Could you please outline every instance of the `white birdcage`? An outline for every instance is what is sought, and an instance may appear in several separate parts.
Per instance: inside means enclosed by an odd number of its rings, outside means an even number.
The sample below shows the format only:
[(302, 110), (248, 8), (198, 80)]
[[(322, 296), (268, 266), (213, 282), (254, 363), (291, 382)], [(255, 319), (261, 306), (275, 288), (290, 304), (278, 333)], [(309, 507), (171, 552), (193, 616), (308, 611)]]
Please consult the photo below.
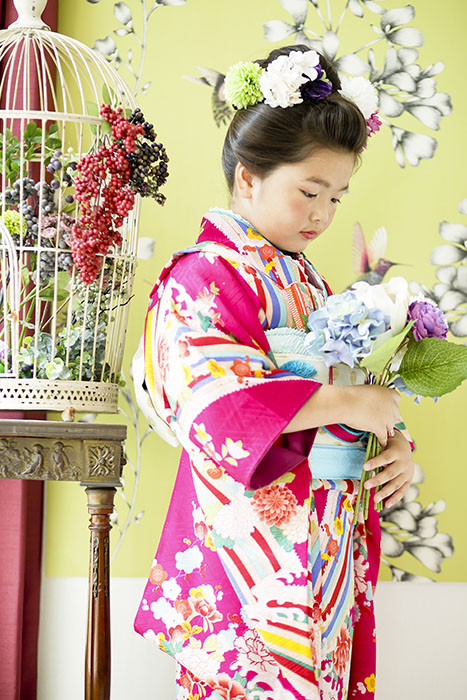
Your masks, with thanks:
[(121, 245), (112, 245), (106, 254), (100, 254), (100, 270), (93, 284), (82, 283), (70, 249), (71, 228), (79, 215), (79, 204), (74, 198), (76, 165), (84, 155), (108, 138), (109, 124), (99, 114), (99, 105), (110, 103), (128, 116), (136, 106), (132, 92), (107, 60), (80, 42), (49, 30), (40, 19), (47, 0), (15, 0), (19, 18), (9, 28), (0, 32), (0, 190), (0, 408), (7, 409), (77, 410), (95, 412), (116, 412), (121, 365), (135, 263), (140, 195), (136, 195), (134, 207), (118, 230), (122, 238)]

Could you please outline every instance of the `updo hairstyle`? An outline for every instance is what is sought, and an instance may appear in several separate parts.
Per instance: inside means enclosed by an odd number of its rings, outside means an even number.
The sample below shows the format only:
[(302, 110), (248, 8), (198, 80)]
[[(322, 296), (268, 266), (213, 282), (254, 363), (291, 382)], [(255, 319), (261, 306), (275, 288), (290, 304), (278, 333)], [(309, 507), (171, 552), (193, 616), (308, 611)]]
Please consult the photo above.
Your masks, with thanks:
[[(337, 72), (329, 61), (320, 54), (320, 64), (332, 86), (332, 93), (320, 100), (305, 100), (301, 103), (286, 108), (270, 106), (262, 102), (236, 111), (226, 134), (222, 155), (222, 164), (230, 193), (233, 193), (235, 170), (238, 162), (242, 163), (251, 173), (263, 179), (279, 166), (299, 162), (321, 148), (343, 150), (358, 155), (366, 144), (367, 136), (367, 125), (362, 113), (355, 104), (338, 93), (341, 86)], [(266, 59), (256, 61), (262, 68), (266, 68), (276, 58), (294, 51), (306, 52), (310, 50), (306, 45), (295, 45), (273, 50)]]

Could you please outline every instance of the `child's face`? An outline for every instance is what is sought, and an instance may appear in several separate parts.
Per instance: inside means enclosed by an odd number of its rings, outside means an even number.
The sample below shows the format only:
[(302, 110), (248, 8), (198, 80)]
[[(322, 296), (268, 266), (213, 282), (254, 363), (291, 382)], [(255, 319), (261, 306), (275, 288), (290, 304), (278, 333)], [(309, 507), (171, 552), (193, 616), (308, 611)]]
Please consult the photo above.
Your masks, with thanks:
[(270, 175), (263, 179), (248, 173), (241, 165), (237, 167), (237, 186), (232, 201), (232, 209), (244, 217), (266, 238), (278, 248), (291, 252), (302, 252), (309, 243), (323, 233), (332, 222), (340, 198), (346, 190), (355, 164), (355, 155), (349, 152), (320, 149), (299, 163), (282, 165), (275, 169)]

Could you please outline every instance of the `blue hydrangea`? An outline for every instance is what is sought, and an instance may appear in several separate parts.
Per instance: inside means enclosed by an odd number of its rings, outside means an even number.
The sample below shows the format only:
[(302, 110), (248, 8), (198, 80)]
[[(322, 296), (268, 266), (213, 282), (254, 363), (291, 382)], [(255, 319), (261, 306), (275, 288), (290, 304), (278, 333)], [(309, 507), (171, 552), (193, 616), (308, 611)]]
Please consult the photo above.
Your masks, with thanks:
[(353, 368), (360, 359), (370, 354), (375, 340), (389, 328), (390, 319), (381, 309), (368, 309), (362, 301), (350, 290), (343, 293), (330, 296), (325, 306), (311, 313), (307, 325), (309, 330), (305, 342), (311, 354), (322, 358), (328, 367), (340, 363), (344, 363)]

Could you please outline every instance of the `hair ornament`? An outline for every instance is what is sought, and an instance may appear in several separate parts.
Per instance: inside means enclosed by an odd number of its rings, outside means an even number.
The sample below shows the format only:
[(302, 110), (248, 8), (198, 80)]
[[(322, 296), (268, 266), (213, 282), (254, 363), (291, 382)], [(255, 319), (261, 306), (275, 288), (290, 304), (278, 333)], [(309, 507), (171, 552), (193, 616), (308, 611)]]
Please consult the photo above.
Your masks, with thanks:
[(361, 77), (347, 77), (340, 75), (341, 88), (338, 92), (344, 97), (356, 104), (362, 113), (366, 121), (368, 134), (370, 136), (380, 129), (382, 123), (379, 118), (377, 109), (378, 103), (377, 92), (373, 84), (365, 78)]
[(255, 62), (241, 62), (236, 64), (229, 69), (225, 78), (224, 91), (226, 99), (235, 107), (240, 109), (263, 102), (272, 107), (287, 107), (301, 103), (306, 99), (321, 99), (332, 92), (332, 83), (326, 79), (324, 72), (320, 65), (318, 53), (311, 50), (306, 52), (292, 51), (287, 55), (281, 55), (274, 60), (264, 69)]
[[(282, 54), (269, 63), (265, 70), (256, 62), (238, 62), (228, 70), (225, 78), (224, 89), (225, 98), (234, 108), (241, 109), (263, 102), (273, 108), (280, 107), (285, 108), (301, 103), (305, 100), (320, 100), (328, 96), (332, 91), (332, 84), (321, 67), (319, 54), (313, 50), (307, 51), (291, 51), (288, 55)], [(369, 136), (379, 130), (382, 123), (378, 117), (377, 106), (378, 99), (376, 89), (370, 81), (362, 77), (347, 77), (340, 75), (341, 87), (338, 91), (341, 95), (354, 103), (362, 113), (367, 123), (367, 132)]]
[(229, 69), (226, 75), (224, 85), (224, 94), (227, 100), (236, 108), (240, 109), (257, 104), (263, 100), (264, 96), (261, 91), (259, 78), (263, 70), (259, 64), (254, 62), (249, 61), (247, 62), (238, 62)]

